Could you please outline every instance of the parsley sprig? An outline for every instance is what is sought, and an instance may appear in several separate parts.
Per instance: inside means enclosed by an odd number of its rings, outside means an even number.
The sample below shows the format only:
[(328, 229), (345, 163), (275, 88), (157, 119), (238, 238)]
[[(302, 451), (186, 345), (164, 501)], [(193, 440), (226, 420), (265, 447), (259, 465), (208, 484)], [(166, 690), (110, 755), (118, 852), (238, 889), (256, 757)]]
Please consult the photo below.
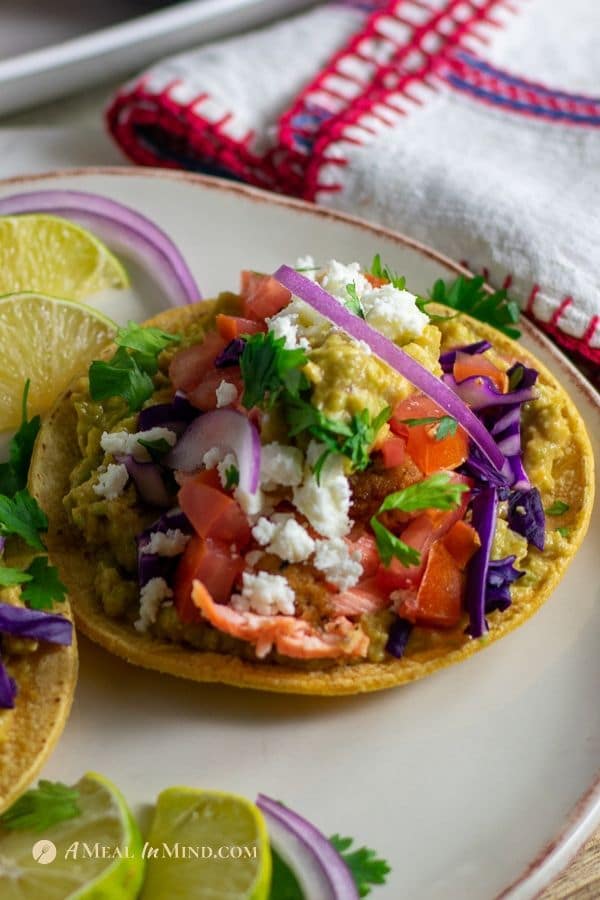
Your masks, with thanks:
[(379, 885), (384, 884), (391, 869), (387, 861), (378, 857), (376, 851), (365, 847), (351, 849), (353, 842), (353, 838), (345, 837), (335, 834), (330, 839), (330, 843), (340, 854), (348, 866), (355, 882), (361, 898), (371, 893), (371, 885)]
[(27, 791), (4, 813), (0, 817), (0, 822), (5, 829), (12, 830), (29, 830), (41, 832), (58, 823), (79, 816), (82, 812), (78, 805), (79, 793), (75, 788), (71, 788), (60, 782), (53, 782), (46, 780), (40, 780), (38, 787)]
[(467, 278), (461, 275), (452, 282), (446, 283), (440, 279), (436, 281), (428, 299), (419, 298), (418, 307), (427, 313), (428, 304), (434, 302), (453, 309), (458, 313), (466, 313), (474, 318), (491, 325), (513, 339), (520, 338), (520, 331), (512, 326), (519, 322), (520, 310), (517, 302), (508, 297), (506, 290), (502, 289), (490, 294), (484, 286), (486, 282), (482, 276)]
[(560, 516), (567, 512), (570, 508), (569, 504), (565, 503), (566, 502), (560, 500), (556, 500), (550, 506), (545, 509), (546, 514), (552, 516)]
[(52, 608), (55, 601), (64, 601), (67, 591), (59, 578), (57, 568), (50, 566), (47, 556), (37, 556), (32, 562), (28, 568), (23, 570), (4, 566), (0, 566), (0, 587), (8, 587), (18, 585), (23, 585), (21, 595), (29, 607), (39, 610)]
[(90, 394), (93, 400), (102, 400), (114, 397), (122, 397), (127, 402), (128, 408), (132, 412), (140, 409), (145, 401), (151, 397), (154, 391), (154, 384), (151, 376), (155, 375), (158, 369), (158, 355), (172, 344), (182, 341), (179, 335), (167, 333), (158, 328), (141, 326), (130, 320), (126, 327), (118, 330), (115, 341), (119, 348), (109, 361), (96, 360), (91, 364), (89, 372)]
[(394, 287), (399, 290), (404, 290), (406, 286), (406, 280), (404, 276), (399, 276), (386, 264), (382, 262), (380, 254), (376, 254), (372, 261), (371, 266), (368, 272), (376, 278), (387, 281)]
[(346, 292), (348, 297), (344, 302), (345, 306), (354, 314), (363, 319), (365, 318), (364, 310), (354, 282), (346, 285)]
[(242, 403), (248, 410), (255, 406), (270, 409), (285, 391), (290, 397), (298, 397), (300, 390), (308, 388), (308, 381), (301, 369), (308, 361), (305, 351), (301, 348), (290, 350), (285, 348), (285, 337), (278, 338), (269, 330), (268, 332), (255, 334), (247, 338), (243, 353), (240, 358), (240, 365), (244, 388)]
[(27, 490), (23, 489), (15, 494), (13, 498), (5, 496), (0, 496), (0, 535), (6, 536), (15, 535), (20, 537), (30, 546), (35, 549), (44, 550), (44, 546), (38, 532), (47, 530), (48, 524), (47, 518), (35, 499), (31, 496)]
[(397, 492), (388, 495), (381, 505), (376, 515), (371, 518), (370, 523), (375, 536), (379, 554), (385, 566), (389, 566), (393, 557), (397, 558), (403, 566), (416, 565), (420, 560), (420, 554), (383, 526), (377, 517), (386, 511), (399, 510), (405, 512), (412, 512), (429, 509), (452, 510), (459, 505), (462, 493), (469, 490), (468, 485), (452, 482), (449, 473), (441, 472), (431, 475), (426, 479)]
[(23, 390), (21, 424), (18, 430), (9, 442), (9, 461), (0, 464), (0, 494), (11, 497), (26, 487), (29, 467), (35, 441), (40, 428), (41, 420), (39, 415), (34, 416), (30, 421), (27, 416), (28, 395), (30, 388), (30, 379), (26, 380)]
[(435, 431), (435, 440), (440, 441), (449, 436), (454, 436), (457, 430), (458, 424), (457, 420), (447, 414), (439, 417), (434, 416), (418, 418), (411, 418), (400, 420), (402, 424), (406, 424), (410, 427), (424, 425), (437, 424)]

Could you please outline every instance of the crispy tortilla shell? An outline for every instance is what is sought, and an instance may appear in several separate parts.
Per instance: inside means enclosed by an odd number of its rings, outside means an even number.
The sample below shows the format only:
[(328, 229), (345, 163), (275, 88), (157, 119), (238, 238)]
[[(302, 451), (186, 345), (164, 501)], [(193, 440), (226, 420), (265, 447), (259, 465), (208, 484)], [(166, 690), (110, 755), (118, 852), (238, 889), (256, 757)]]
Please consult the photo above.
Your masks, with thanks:
[[(197, 650), (137, 632), (131, 624), (105, 616), (93, 589), (95, 564), (93, 552), (85, 547), (81, 536), (69, 525), (62, 501), (69, 490), (69, 475), (79, 459), (76, 437), (76, 415), (68, 393), (62, 397), (44, 424), (37, 444), (33, 462), (33, 489), (50, 522), (47, 545), (68, 589), (76, 623), (86, 635), (109, 651), (134, 664), (198, 682), (219, 682), (235, 686), (278, 692), (321, 695), (341, 695), (380, 690), (418, 679), (466, 658), (523, 623), (544, 603), (559, 582), (583, 539), (590, 519), (594, 487), (592, 450), (583, 422), (575, 406), (547, 369), (526, 350), (488, 326), (464, 317), (473, 340), (487, 338), (502, 355), (516, 358), (540, 371), (540, 383), (552, 385), (564, 403), (572, 438), (556, 474), (556, 495), (570, 497), (568, 551), (560, 559), (550, 561), (534, 587), (514, 589), (512, 606), (505, 613), (493, 613), (489, 618), (490, 630), (485, 640), (471, 640), (460, 634), (425, 651), (409, 651), (403, 659), (378, 663), (364, 662), (307, 670), (294, 666), (247, 661), (232, 655)], [(211, 313), (212, 304), (206, 302), (181, 309), (169, 310), (147, 323), (172, 332), (180, 331)]]

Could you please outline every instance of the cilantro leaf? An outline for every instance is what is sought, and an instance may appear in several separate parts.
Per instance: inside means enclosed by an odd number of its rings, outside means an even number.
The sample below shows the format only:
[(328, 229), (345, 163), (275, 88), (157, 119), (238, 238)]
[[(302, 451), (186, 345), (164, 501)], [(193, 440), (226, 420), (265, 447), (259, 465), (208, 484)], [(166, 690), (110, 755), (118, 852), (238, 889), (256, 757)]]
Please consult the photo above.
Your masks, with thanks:
[(421, 556), (420, 552), (408, 545), (395, 535), (379, 522), (374, 515), (370, 521), (371, 527), (375, 536), (378, 553), (385, 567), (389, 566), (393, 557), (397, 558), (403, 566), (407, 567), (413, 565), (417, 565), (420, 561)]
[(355, 283), (346, 285), (346, 291), (348, 295), (348, 299), (344, 301), (346, 307), (354, 314), (361, 318), (365, 318), (364, 310), (360, 299), (358, 295)]
[(225, 488), (227, 490), (231, 489), (239, 485), (239, 471), (236, 466), (232, 465), (226, 469), (225, 474), (226, 479)]
[(5, 812), (0, 817), (0, 822), (5, 829), (12, 830), (30, 830), (40, 832), (45, 830), (55, 824), (78, 816), (82, 813), (77, 803), (80, 794), (75, 788), (71, 788), (59, 782), (52, 782), (45, 780), (40, 780), (37, 788), (29, 790), (25, 793)]
[(152, 460), (160, 463), (162, 459), (173, 448), (166, 439), (162, 438), (151, 440), (147, 440), (139, 438), (137, 442), (147, 450)]
[(133, 355), (129, 354), (125, 348), (120, 348), (109, 362), (98, 360), (91, 363), (89, 374), (90, 394), (93, 400), (102, 400), (114, 397), (123, 397), (126, 401), (131, 412), (135, 411), (140, 409), (145, 401), (151, 397), (154, 391), (154, 384), (149, 374), (141, 368)]
[(308, 382), (301, 370), (308, 360), (304, 350), (300, 348), (291, 350), (285, 348), (285, 338), (277, 338), (269, 331), (248, 336), (240, 361), (241, 373), (244, 384), (243, 405), (249, 409), (255, 406), (272, 406), (284, 390), (292, 397), (296, 397), (302, 389), (308, 388)]
[(556, 529), (556, 530), (563, 538), (567, 538), (569, 536), (570, 532), (570, 528), (566, 526), (563, 526)]
[(438, 427), (435, 430), (435, 439), (439, 441), (449, 436), (454, 436), (457, 430), (458, 424), (457, 420), (447, 414), (439, 417), (434, 416), (418, 418), (410, 418), (401, 420), (401, 423), (409, 426), (409, 427), (432, 424), (437, 424)]
[(67, 594), (67, 589), (60, 580), (56, 567), (49, 565), (48, 556), (40, 556), (35, 558), (25, 572), (29, 577), (25, 586), (22, 590), (22, 597), (32, 609), (47, 609), (52, 607), (55, 602), (63, 602)]
[(431, 292), (429, 301), (425, 300), (418, 306), (424, 311), (429, 302), (438, 303), (460, 312), (466, 313), (479, 320), (491, 325), (510, 337), (516, 339), (520, 337), (520, 331), (512, 326), (519, 321), (520, 311), (517, 302), (508, 298), (506, 290), (502, 289), (490, 294), (484, 286), (485, 282), (482, 276), (467, 278), (462, 275), (447, 285), (442, 279), (436, 281)]
[(0, 566), (0, 587), (10, 587), (30, 581), (33, 577), (18, 569)]
[(26, 489), (17, 492), (12, 499), (6, 496), (0, 496), (0, 535), (17, 535), (33, 548), (43, 550), (44, 546), (39, 536), (39, 531), (47, 531), (48, 523), (46, 515)]
[(269, 896), (269, 900), (306, 900), (304, 893), (293, 870), (282, 858), (272, 845), (271, 847), (272, 865), (272, 871), (271, 886)]
[(399, 276), (388, 266), (382, 262), (380, 254), (376, 254), (372, 261), (369, 273), (375, 277), (389, 282), (394, 287), (399, 290), (404, 290), (406, 285), (406, 280), (404, 276)]
[(353, 416), (350, 423), (351, 434), (342, 442), (339, 452), (348, 457), (354, 469), (363, 470), (369, 465), (369, 450), (375, 439), (379, 430), (387, 421), (391, 414), (390, 406), (385, 406), (373, 420), (368, 410), (362, 410)]
[(134, 357), (142, 369), (149, 374), (154, 374), (157, 370), (157, 357), (165, 349), (172, 344), (181, 342), (181, 337), (176, 334), (171, 334), (154, 327), (146, 326), (141, 326), (130, 320), (125, 328), (119, 328), (114, 342), (120, 347), (127, 348), (134, 351)]
[(569, 504), (565, 503), (565, 501), (557, 500), (552, 503), (552, 505), (545, 509), (546, 514), (552, 516), (558, 516), (562, 515), (567, 512), (570, 508)]
[(384, 859), (378, 858), (376, 851), (365, 847), (358, 848), (351, 850), (353, 838), (344, 838), (336, 834), (329, 839), (331, 844), (340, 854), (349, 868), (357, 887), (360, 897), (367, 897), (371, 891), (371, 885), (378, 885), (385, 884), (387, 875), (391, 872), (390, 866)]
[(41, 420), (39, 414), (28, 421), (27, 414), (27, 403), (31, 380), (27, 379), (24, 386), (22, 401), (22, 416), (20, 428), (12, 438), (9, 444), (9, 461), (4, 463), (0, 464), (0, 493), (12, 497), (18, 491), (26, 487), (30, 462), (34, 444), (41, 424)]
[(380, 506), (378, 514), (391, 510), (400, 510), (408, 512), (433, 508), (443, 510), (455, 509), (460, 503), (461, 494), (469, 490), (468, 485), (457, 483), (452, 483), (450, 474), (443, 472), (432, 474), (426, 479), (397, 492), (388, 495)]

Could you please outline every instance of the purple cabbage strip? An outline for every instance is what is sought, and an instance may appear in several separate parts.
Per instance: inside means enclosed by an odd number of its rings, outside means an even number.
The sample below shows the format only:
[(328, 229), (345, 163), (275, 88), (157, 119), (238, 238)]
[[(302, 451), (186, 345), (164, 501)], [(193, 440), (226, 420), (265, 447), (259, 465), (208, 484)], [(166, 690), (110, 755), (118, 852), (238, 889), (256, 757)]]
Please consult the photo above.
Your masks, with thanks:
[(486, 590), (491, 551), (496, 522), (498, 501), (496, 488), (490, 487), (481, 491), (473, 497), (470, 505), (472, 512), (472, 524), (479, 536), (481, 545), (472, 558), (468, 566), (466, 584), (466, 602), (469, 615), (469, 625), (466, 632), (474, 638), (479, 638), (488, 631), (485, 615)]
[(508, 521), (509, 527), (515, 532), (524, 537), (538, 549), (543, 551), (545, 543), (545, 515), (540, 494), (537, 488), (532, 488), (528, 490), (517, 490), (512, 492), (509, 498)]
[(496, 468), (491, 466), (487, 459), (480, 452), (476, 445), (470, 442), (470, 446), (469, 455), (466, 462), (460, 467), (459, 471), (475, 480), (476, 484), (474, 488), (474, 493), (486, 487), (490, 486), (497, 489), (499, 499), (504, 500), (508, 498), (509, 494), (509, 482), (513, 479), (507, 477), (504, 473), (500, 473)]
[(244, 350), (246, 342), (243, 338), (235, 338), (218, 354), (215, 360), (215, 365), (218, 369), (237, 365)]
[(188, 534), (194, 532), (191, 524), (183, 512), (179, 510), (172, 510), (164, 515), (136, 537), (138, 552), (138, 583), (141, 588), (153, 578), (163, 577), (168, 583), (178, 561), (178, 557), (167, 557), (156, 554), (148, 554), (143, 552), (144, 545), (148, 542), (152, 534), (159, 532), (165, 533), (170, 530), (179, 530)]
[(192, 406), (183, 392), (176, 392), (171, 402), (149, 406), (141, 410), (138, 417), (138, 430), (143, 431), (156, 427), (166, 427), (180, 435), (192, 420), (199, 415), (199, 410)]
[(390, 629), (387, 643), (385, 649), (391, 655), (399, 659), (403, 656), (413, 627), (412, 623), (398, 616), (397, 616)]
[(72, 641), (73, 627), (71, 621), (64, 616), (4, 603), (0, 603), (0, 632), (29, 639), (64, 645), (70, 645)]
[(492, 348), (492, 344), (488, 340), (483, 340), (467, 345), (459, 346), (440, 354), (439, 361), (444, 373), (451, 373), (455, 362), (457, 353), (462, 352), (471, 355), (478, 355)]
[(510, 606), (512, 601), (510, 591), (511, 585), (526, 573), (514, 568), (515, 556), (511, 555), (499, 560), (492, 560), (489, 564), (486, 587), (485, 612), (489, 613), (495, 610), (504, 611)]
[(172, 499), (166, 488), (160, 466), (154, 462), (139, 462), (131, 455), (119, 455), (115, 457), (117, 462), (124, 465), (133, 481), (142, 500), (153, 506), (160, 507), (169, 507), (172, 503)]
[(531, 388), (522, 388), (505, 394), (500, 391), (488, 376), (480, 375), (472, 376), (458, 383), (452, 374), (445, 374), (442, 379), (460, 398), (467, 405), (475, 412), (479, 412), (488, 408), (522, 403), (535, 398), (535, 394)]
[(17, 688), (15, 680), (10, 677), (0, 657), (0, 709), (7, 709), (14, 708), (15, 704), (15, 699), (17, 692)]

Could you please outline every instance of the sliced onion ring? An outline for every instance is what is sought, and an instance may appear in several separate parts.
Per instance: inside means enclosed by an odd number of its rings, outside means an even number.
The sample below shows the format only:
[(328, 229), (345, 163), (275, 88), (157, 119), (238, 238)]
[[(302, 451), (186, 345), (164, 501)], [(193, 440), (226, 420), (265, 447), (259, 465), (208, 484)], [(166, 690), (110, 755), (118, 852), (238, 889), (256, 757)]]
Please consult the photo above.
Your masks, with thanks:
[(293, 269), (284, 265), (275, 272), (274, 277), (285, 287), (355, 339), (365, 341), (377, 356), (397, 371), (443, 409), (461, 425), (484, 455), (497, 470), (501, 471), (505, 463), (505, 458), (485, 427), (471, 410), (450, 388), (406, 353), (360, 318), (352, 313), (328, 293), (317, 283), (308, 279)]
[(165, 458), (165, 463), (172, 468), (186, 472), (192, 472), (202, 468), (204, 455), (213, 448), (219, 448), (223, 455), (229, 451), (236, 456), (239, 473), (239, 489), (249, 494), (255, 494), (258, 489), (260, 481), (261, 448), (260, 437), (256, 427), (243, 414), (232, 409), (220, 409), (198, 417), (188, 428), (173, 450)]
[(68, 219), (90, 230), (117, 252), (127, 252), (153, 276), (161, 287), (171, 305), (185, 305), (203, 298), (190, 270), (178, 249), (169, 237), (149, 219), (129, 207), (103, 196), (76, 191), (43, 190), (16, 194), (0, 199), (0, 215), (16, 215), (32, 213), (46, 213)]
[(293, 811), (268, 797), (260, 793), (255, 802), (266, 818), (270, 835), (275, 838), (274, 843), (284, 856), (286, 848), (294, 852), (300, 859), (301, 864), (295, 864), (294, 870), (298, 877), (311, 883), (305, 885), (307, 897), (317, 897), (321, 900), (358, 900), (359, 894), (348, 866), (326, 837), (313, 825)]

